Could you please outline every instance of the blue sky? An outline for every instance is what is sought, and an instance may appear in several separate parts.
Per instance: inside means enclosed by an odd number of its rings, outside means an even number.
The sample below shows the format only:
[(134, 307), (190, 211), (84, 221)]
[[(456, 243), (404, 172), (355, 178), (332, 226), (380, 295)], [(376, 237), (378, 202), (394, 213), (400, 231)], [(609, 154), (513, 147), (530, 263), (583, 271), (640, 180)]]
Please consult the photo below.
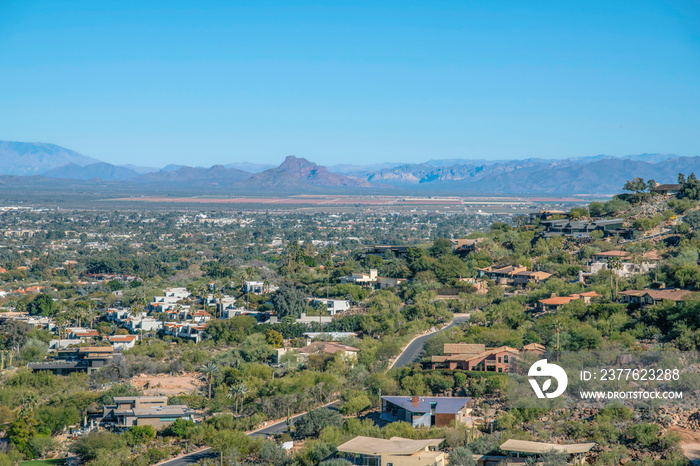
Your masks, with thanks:
[(53, 142), (108, 162), (160, 166), (170, 163), (201, 165), (239, 162), (278, 163), (291, 154), (329, 165), (341, 163), (416, 162), (439, 158), (553, 158), (604, 154), (619, 155), (653, 152), (700, 156), (700, 2), (634, 1), (409, 1), (296, 2), (254, 1), (64, 1), (1, 0), (0, 5), (0, 140)]

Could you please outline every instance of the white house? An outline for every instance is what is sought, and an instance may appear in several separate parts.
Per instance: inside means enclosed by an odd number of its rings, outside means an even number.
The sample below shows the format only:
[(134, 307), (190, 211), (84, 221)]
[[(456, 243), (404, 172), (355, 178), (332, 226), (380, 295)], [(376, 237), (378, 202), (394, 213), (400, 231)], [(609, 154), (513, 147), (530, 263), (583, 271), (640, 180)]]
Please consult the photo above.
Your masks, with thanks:
[(146, 332), (157, 331), (163, 328), (163, 322), (152, 318), (134, 318), (128, 319), (125, 323), (125, 327), (132, 333), (138, 333), (142, 331)]
[(318, 304), (325, 306), (330, 316), (334, 316), (337, 312), (343, 312), (350, 308), (350, 302), (347, 300), (330, 299), (320, 298), (311, 298), (309, 299), (311, 306), (315, 308)]
[(390, 277), (379, 277), (376, 269), (371, 269), (369, 274), (361, 272), (354, 272), (350, 275), (339, 278), (341, 284), (354, 284), (364, 286), (383, 288), (395, 287), (406, 281), (407, 279)]
[(377, 276), (378, 272), (376, 269), (371, 269), (369, 274), (361, 272), (354, 272), (348, 276), (344, 276), (340, 278), (340, 284), (355, 284), (363, 286), (370, 286), (374, 284), (377, 280)]
[(139, 336), (133, 335), (116, 335), (108, 337), (108, 341), (112, 344), (114, 348), (120, 348), (124, 350), (130, 349), (134, 347)]
[(164, 290), (164, 296), (172, 298), (173, 297), (177, 298), (178, 300), (185, 299), (191, 296), (190, 292), (186, 288), (182, 287), (171, 287)]
[(249, 292), (257, 294), (262, 294), (264, 293), (277, 291), (280, 287), (270, 284), (266, 288), (264, 282), (258, 281), (244, 281), (243, 287), (243, 291), (247, 293)]

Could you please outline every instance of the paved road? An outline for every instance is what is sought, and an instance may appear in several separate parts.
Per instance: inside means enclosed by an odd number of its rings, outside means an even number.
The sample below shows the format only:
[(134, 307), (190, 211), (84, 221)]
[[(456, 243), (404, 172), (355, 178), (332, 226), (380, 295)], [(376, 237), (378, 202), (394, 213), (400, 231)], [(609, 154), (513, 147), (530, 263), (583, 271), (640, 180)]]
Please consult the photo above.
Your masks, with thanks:
[(469, 318), (469, 314), (455, 314), (453, 321), (450, 325), (437, 332), (422, 336), (414, 340), (402, 353), (397, 359), (392, 368), (400, 368), (420, 360), (424, 352), (424, 347), (428, 340), (437, 334), (446, 330), (454, 326), (466, 322)]
[[(195, 464), (200, 461), (206, 458), (212, 459), (220, 456), (215, 452), (208, 448), (207, 449), (159, 464), (158, 466), (183, 466)], [(259, 437), (265, 437), (280, 434), (287, 430), (286, 420), (285, 420), (278, 423), (270, 425), (264, 428), (248, 434), (250, 436), (254, 438)], [(292, 416), (292, 423), (296, 422), (303, 414)], [(338, 403), (337, 401), (326, 406), (328, 407), (335, 407)]]

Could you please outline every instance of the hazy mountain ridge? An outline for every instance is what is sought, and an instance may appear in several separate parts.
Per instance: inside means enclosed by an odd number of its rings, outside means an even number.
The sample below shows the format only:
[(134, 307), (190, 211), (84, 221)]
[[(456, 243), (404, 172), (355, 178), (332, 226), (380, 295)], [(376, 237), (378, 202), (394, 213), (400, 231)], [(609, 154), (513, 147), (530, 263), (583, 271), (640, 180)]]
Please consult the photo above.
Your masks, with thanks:
[[(437, 159), (415, 164), (375, 163), (367, 166), (344, 164), (328, 168), (299, 157), (289, 156), (277, 167), (249, 162), (215, 165), (209, 168), (171, 165), (158, 169), (146, 167), (120, 166), (98, 161), (53, 144), (0, 141), (0, 175), (13, 175), (2, 178), (5, 185), (22, 185), (22, 177), (31, 176), (44, 185), (62, 185), (74, 181), (106, 187), (115, 186), (142, 189), (146, 186), (163, 190), (184, 188), (233, 192), (305, 192), (331, 190), (338, 192), (359, 188), (370, 188), (430, 191), (460, 194), (496, 193), (511, 194), (605, 194), (618, 192), (626, 180), (638, 176), (664, 183), (675, 182), (678, 173), (700, 172), (700, 157), (681, 157), (670, 154), (643, 154), (618, 157), (603, 155), (562, 159), (531, 158), (519, 160)], [(237, 169), (247, 166), (250, 170)]]
[(0, 175), (17, 175), (22, 176), (40, 174), (65, 165), (72, 164), (83, 166), (102, 162), (99, 160), (85, 156), (79, 153), (54, 144), (44, 143), (33, 143), (9, 141), (0, 141)]
[(52, 169), (43, 173), (43, 176), (54, 178), (62, 178), (86, 180), (97, 178), (103, 180), (124, 180), (138, 176), (140, 174), (134, 170), (125, 167), (117, 166), (103, 162), (99, 162), (90, 165), (82, 166), (73, 163)]
[(303, 158), (288, 156), (280, 166), (255, 174), (243, 183), (242, 187), (250, 187), (254, 188), (267, 187), (281, 189), (286, 189), (304, 186), (329, 187), (371, 187), (370, 183), (366, 180), (330, 172), (326, 167), (318, 165)]

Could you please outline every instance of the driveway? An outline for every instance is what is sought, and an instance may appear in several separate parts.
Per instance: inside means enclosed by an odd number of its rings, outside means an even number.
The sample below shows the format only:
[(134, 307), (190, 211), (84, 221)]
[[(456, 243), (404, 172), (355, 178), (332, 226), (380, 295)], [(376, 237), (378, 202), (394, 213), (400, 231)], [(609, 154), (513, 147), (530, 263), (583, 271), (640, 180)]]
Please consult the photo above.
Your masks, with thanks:
[(456, 325), (460, 325), (468, 321), (469, 317), (469, 314), (455, 314), (452, 323), (448, 326), (436, 332), (419, 337), (412, 341), (399, 356), (391, 368), (399, 368), (413, 363), (419, 361), (423, 354), (425, 344), (434, 336), (451, 328)]

